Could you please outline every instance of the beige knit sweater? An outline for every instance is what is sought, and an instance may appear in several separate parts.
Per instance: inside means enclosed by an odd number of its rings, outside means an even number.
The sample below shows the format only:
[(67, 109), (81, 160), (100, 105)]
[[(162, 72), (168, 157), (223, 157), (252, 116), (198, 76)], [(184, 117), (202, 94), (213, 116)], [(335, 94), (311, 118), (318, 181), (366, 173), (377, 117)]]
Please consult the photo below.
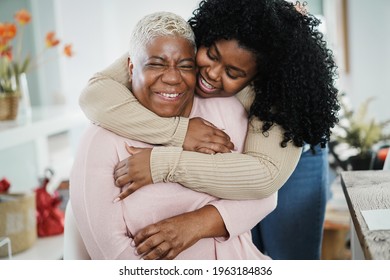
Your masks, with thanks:
[[(261, 132), (262, 122), (256, 118), (252, 118), (249, 125), (243, 154), (229, 153), (211, 155), (187, 151), (183, 151), (182, 146), (188, 126), (188, 119), (183, 117), (162, 118), (142, 106), (132, 94), (129, 89), (129, 77), (127, 65), (127, 55), (123, 55), (106, 69), (94, 75), (90, 80), (86, 88), (82, 91), (79, 101), (81, 108), (90, 120), (99, 125), (120, 135), (136, 140), (154, 144), (161, 144), (166, 146), (154, 147), (151, 156), (151, 170), (153, 182), (177, 182), (196, 191), (205, 192), (218, 197), (228, 199), (257, 199), (266, 197), (278, 190), (287, 180), (295, 168), (300, 157), (302, 149), (295, 146), (290, 142), (286, 148), (280, 148), (283, 131), (278, 125), (274, 125), (265, 135)], [(244, 106), (248, 110), (255, 96), (249, 86), (236, 95)]]

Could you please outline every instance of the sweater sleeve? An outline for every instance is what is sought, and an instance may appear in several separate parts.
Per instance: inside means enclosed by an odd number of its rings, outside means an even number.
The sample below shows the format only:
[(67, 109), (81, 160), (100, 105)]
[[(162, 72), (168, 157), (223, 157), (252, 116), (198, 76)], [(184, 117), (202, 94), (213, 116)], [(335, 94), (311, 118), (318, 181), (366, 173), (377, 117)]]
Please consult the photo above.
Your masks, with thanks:
[[(151, 156), (151, 170), (153, 182), (178, 182), (187, 187), (196, 191), (205, 192), (224, 199), (261, 199), (269, 196), (281, 188), (293, 172), (303, 150), (290, 143), (284, 149), (280, 146), (283, 136), (283, 130), (280, 126), (275, 124), (266, 134), (262, 132), (262, 123), (257, 117), (252, 117), (249, 123), (243, 154), (235, 153), (229, 153), (210, 155), (186, 151), (178, 147), (154, 147)], [(248, 86), (236, 95), (244, 107), (248, 111), (253, 101), (254, 95)]]
[(95, 74), (89, 81), (86, 87), (82, 92), (79, 99), (79, 105), (89, 120), (100, 126), (123, 136), (136, 140), (153, 144), (161, 144), (169, 146), (182, 146), (187, 131), (188, 123), (188, 118), (181, 117), (167, 118), (160, 117), (147, 109), (138, 102), (129, 89), (129, 77), (127, 65), (127, 55), (123, 55), (106, 69), (101, 72)]
[(215, 238), (220, 241), (225, 241), (231, 238), (233, 238), (251, 230), (257, 223), (262, 220), (277, 207), (277, 192), (276, 192), (266, 198), (257, 200), (217, 200), (209, 203), (217, 208), (224, 221), (227, 230), (229, 234), (229, 238)]
[(262, 123), (255, 117), (250, 123), (243, 154), (229, 153), (210, 155), (200, 153), (185, 151), (178, 147), (154, 147), (151, 156), (151, 169), (153, 182), (178, 182), (187, 187), (196, 191), (205, 192), (220, 198), (231, 199), (258, 199), (267, 197), (281, 188), (293, 172), (301, 155), (302, 149), (295, 146), (290, 143), (284, 148), (280, 147), (282, 136), (282, 130), (279, 126), (275, 125), (269, 130), (267, 135), (263, 135), (260, 129)]

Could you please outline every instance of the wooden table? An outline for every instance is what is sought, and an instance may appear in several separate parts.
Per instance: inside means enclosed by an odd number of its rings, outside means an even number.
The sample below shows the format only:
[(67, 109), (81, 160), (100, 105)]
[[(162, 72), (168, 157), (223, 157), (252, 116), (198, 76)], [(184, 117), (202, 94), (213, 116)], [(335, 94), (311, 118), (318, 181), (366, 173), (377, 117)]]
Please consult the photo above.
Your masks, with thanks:
[(369, 171), (350, 171), (341, 173), (341, 182), (356, 233), (358, 237), (365, 259), (390, 260), (390, 230), (382, 230), (370, 231), (362, 215), (361, 210), (390, 209), (390, 170), (371, 170)]

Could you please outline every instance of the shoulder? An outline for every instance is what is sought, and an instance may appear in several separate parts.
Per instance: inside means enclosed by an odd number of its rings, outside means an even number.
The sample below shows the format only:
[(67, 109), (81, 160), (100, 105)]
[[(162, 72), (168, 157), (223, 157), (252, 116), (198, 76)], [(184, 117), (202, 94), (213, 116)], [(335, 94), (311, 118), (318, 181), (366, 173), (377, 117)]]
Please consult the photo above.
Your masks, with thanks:
[(131, 146), (140, 147), (152, 147), (152, 145), (141, 142), (124, 137), (121, 136), (97, 125), (91, 124), (86, 130), (83, 135), (79, 144), (77, 155), (78, 158), (83, 158), (99, 160), (104, 161), (116, 161), (121, 160), (128, 157), (129, 155), (125, 147), (125, 143)]
[(253, 88), (251, 85), (246, 86), (246, 87), (236, 94), (237, 99), (239, 100), (246, 110), (248, 113), (250, 108), (254, 100), (255, 96), (255, 94)]
[(107, 157), (107, 155), (116, 155), (117, 143), (122, 142), (121, 137), (97, 125), (91, 124), (87, 128), (81, 138), (78, 149), (76, 157), (80, 158), (89, 158), (102, 159)]
[(106, 142), (106, 143), (110, 142), (114, 142), (117, 137), (119, 137), (119, 136), (110, 131), (99, 126), (94, 124), (90, 124), (87, 128), (84, 133), (82, 138), (82, 142), (93, 143)]

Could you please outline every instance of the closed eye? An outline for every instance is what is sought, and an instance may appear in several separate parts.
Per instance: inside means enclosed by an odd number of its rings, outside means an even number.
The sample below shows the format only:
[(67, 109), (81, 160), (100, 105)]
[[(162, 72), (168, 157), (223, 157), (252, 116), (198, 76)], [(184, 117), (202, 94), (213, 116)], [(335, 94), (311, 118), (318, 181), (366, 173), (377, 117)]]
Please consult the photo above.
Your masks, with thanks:
[(212, 54), (210, 48), (208, 48), (206, 53), (208, 58), (213, 61), (217, 61), (219, 59), (214, 55)]
[(193, 65), (180, 65), (178, 66), (180, 69), (187, 70), (192, 70), (196, 67)]
[(235, 75), (232, 74), (229, 69), (226, 69), (226, 73), (228, 77), (234, 80), (238, 79), (239, 77)]
[(148, 64), (147, 65), (147, 66), (158, 67), (164, 67), (165, 65), (161, 63), (150, 63)]

